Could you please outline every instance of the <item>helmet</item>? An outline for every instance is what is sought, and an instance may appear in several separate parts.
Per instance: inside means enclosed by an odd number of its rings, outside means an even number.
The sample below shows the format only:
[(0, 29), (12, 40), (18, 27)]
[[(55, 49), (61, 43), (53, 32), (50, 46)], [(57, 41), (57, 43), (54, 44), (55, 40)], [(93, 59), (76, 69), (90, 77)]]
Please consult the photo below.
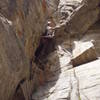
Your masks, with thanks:
[(51, 21), (49, 21), (48, 20), (47, 25), (50, 25), (51, 23)]

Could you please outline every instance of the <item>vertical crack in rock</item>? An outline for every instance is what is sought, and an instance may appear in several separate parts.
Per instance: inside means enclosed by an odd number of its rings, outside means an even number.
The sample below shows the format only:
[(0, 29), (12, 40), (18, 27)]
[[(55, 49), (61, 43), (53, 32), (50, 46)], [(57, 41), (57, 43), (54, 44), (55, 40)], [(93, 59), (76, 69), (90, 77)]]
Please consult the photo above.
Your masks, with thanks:
[(71, 98), (70, 100), (75, 100), (73, 99), (77, 100), (81, 100), (79, 86), (79, 80), (77, 76), (76, 75), (75, 69), (73, 69), (73, 76), (71, 77), (72, 79), (71, 84), (72, 86), (71, 95), (70, 99)]

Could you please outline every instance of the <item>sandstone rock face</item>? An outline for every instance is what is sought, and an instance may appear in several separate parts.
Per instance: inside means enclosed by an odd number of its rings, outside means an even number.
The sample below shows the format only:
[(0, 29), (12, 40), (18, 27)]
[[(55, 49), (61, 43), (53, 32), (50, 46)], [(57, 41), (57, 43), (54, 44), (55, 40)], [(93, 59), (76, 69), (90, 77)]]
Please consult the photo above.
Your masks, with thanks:
[[(39, 0), (20, 0), (22, 1), (14, 0), (0, 0), (0, 42), (0, 69), (1, 67), (0, 74), (0, 89), (1, 87), (0, 94), (0, 100), (12, 100), (12, 98), (16, 91), (17, 91), (19, 84), (22, 86), (22, 89), (25, 88), (26, 80), (28, 81), (28, 86), (31, 88), (31, 94), (33, 90), (33, 86), (34, 85), (30, 86), (32, 82), (33, 84), (33, 77), (30, 81), (31, 70), (32, 66), (32, 63), (31, 63), (36, 49), (38, 45), (40, 39), (40, 35), (41, 35), (44, 29), (45, 17), (46, 12), (43, 12), (42, 2)], [(25, 92), (24, 90), (24, 94), (25, 95), (27, 100), (30, 99), (30, 92), (28, 87)], [(35, 78), (37, 77), (35, 73), (34, 76), (34, 82), (38, 82), (37, 81)], [(25, 94), (25, 93), (29, 93), (27, 94)], [(27, 95), (29, 96), (27, 97), (26, 95)]]
[[(29, 56), (31, 56), (35, 53), (31, 54), (29, 53), (33, 53), (31, 52), (36, 50), (34, 49), (33, 51), (33, 48), (34, 47), (38, 44), (38, 37), (40, 37), (40, 33), (42, 33), (42, 29), (45, 27), (43, 26), (45, 17), (44, 15), (45, 15), (43, 11), (42, 4), (43, 3), (38, 0), (37, 1), (29, 0), (31, 1), (27, 0), (23, 0), (19, 1), (15, 0), (1, 0), (0, 3), (0, 13), (9, 20), (12, 21), (13, 25), (14, 28), (17, 36), (20, 40), (21, 44), (25, 47), (26, 53), (29, 58), (32, 58)], [(41, 27), (38, 26), (41, 25)], [(37, 34), (37, 35), (34, 34), (38, 33)], [(34, 27), (35, 25), (35, 29)], [(34, 46), (32, 47), (32, 45)]]
[(99, 100), (100, 98), (98, 94), (100, 90), (99, 83), (99, 79), (96, 77), (99, 77), (100, 70), (99, 72), (98, 68), (99, 70), (100, 60), (99, 58), (98, 60), (96, 60), (90, 63), (88, 63), (78, 67), (75, 69), (77, 78), (79, 81), (78, 80), (79, 84), (79, 88), (80, 98), (83, 100), (89, 100), (87, 99), (94, 100)]
[(72, 68), (71, 61), (71, 54), (70, 52), (66, 50), (65, 52), (62, 47), (63, 46), (58, 46), (58, 47), (57, 51), (56, 51), (49, 55), (51, 56), (48, 57), (48, 61), (47, 65), (49, 66), (46, 66), (46, 71), (45, 75), (46, 77), (46, 81), (44, 85), (45, 86), (41, 86), (36, 93), (34, 93), (32, 98), (35, 100), (49, 100), (47, 99), (52, 100), (52, 99), (55, 100), (59, 100), (67, 97), (68, 96), (69, 98), (69, 93), (66, 91), (70, 90), (70, 86), (69, 88), (70, 83), (69, 80), (70, 82), (70, 77), (66, 76), (69, 75), (65, 72), (69, 69)]
[[(59, 12), (60, 13), (58, 18), (61, 22), (56, 25), (60, 26), (58, 31), (57, 29), (56, 46), (56, 50), (50, 54), (47, 58), (48, 59), (46, 64), (45, 73), (45, 84), (39, 87), (35, 93), (33, 95), (33, 100), (99, 100), (100, 98), (99, 93), (100, 89), (99, 84), (100, 84), (99, 79), (100, 73), (99, 69), (100, 63), (100, 43), (99, 39), (100, 35), (99, 36), (100, 31), (99, 28), (100, 24), (99, 17), (100, 12), (99, 8), (100, 0), (59, 0), (59, 4), (58, 8)], [(77, 47), (76, 44), (74, 49), (72, 44), (76, 41), (77, 41)], [(67, 17), (69, 13), (70, 17)], [(73, 62), (74, 59), (74, 64)]]
[[(72, 100), (98, 100), (100, 99), (99, 94), (100, 89), (99, 86), (99, 79), (98, 79), (100, 71), (98, 70), (99, 68), (100, 61), (99, 59), (89, 63), (81, 65), (82, 66), (77, 66), (76, 68), (72, 68), (71, 59), (71, 54), (67, 51), (66, 53), (63, 49), (59, 48), (58, 51), (59, 52), (55, 52), (49, 56), (49, 64), (47, 65), (50, 65), (49, 72), (49, 74), (46, 69), (47, 74), (46, 81), (44, 85), (38, 88), (37, 93), (36, 91), (33, 95), (33, 99), (36, 100), (53, 100), (51, 99), (57, 100), (61, 100), (65, 99)], [(92, 96), (90, 95), (93, 94)], [(94, 74), (95, 72), (95, 76)]]
[[(100, 38), (99, 31), (100, 33), (99, 26), (100, 25), (99, 18), (100, 10), (99, 8), (100, 0), (47, 0), (46, 4), (48, 4), (48, 8), (45, 7), (45, 0), (0, 0), (0, 58), (0, 100), (19, 100), (19, 98), (15, 98), (16, 93), (22, 93), (25, 100), (65, 100), (100, 100), (99, 92), (100, 90), (99, 86), (100, 82), (99, 81), (100, 73), (99, 69), (100, 61), (100, 41), (99, 36)], [(44, 70), (41, 70), (34, 60), (35, 58), (35, 52), (39, 44), (41, 36), (45, 29), (44, 28), (47, 18), (53, 16), (56, 25), (58, 30), (55, 31), (55, 49), (43, 59), (46, 62), (40, 62), (44, 65)], [(75, 47), (76, 51), (75, 52), (72, 45), (76, 41), (82, 42)], [(93, 40), (93, 44), (87, 41)], [(96, 52), (98, 57), (96, 57)], [(49, 49), (49, 46), (46, 47)], [(73, 58), (74, 55), (74, 59)], [(74, 64), (73, 61), (74, 60)]]
[[(77, 33), (75, 34), (80, 33), (78, 34), (86, 32), (89, 27), (97, 21), (98, 18), (99, 20), (99, 15), (100, 11), (99, 8), (97, 8), (95, 9), (88, 12), (89, 11), (87, 11), (83, 13), (80, 12), (75, 15), (76, 16), (71, 19), (73, 20), (70, 20), (69, 25), (71, 35), (72, 34)], [(76, 22), (77, 24), (78, 25), (75, 24)], [(81, 9), (82, 9), (82, 8), (81, 7)], [(79, 15), (79, 13), (80, 13), (80, 14)], [(85, 17), (86, 16), (88, 17)], [(87, 22), (87, 23), (86, 24), (86, 22)]]
[(66, 28), (67, 32), (68, 32), (73, 35), (76, 33), (76, 34), (80, 34), (86, 32), (89, 27), (93, 24), (99, 19), (99, 15), (100, 11), (98, 7), (98, 6), (100, 2), (99, 0), (94, 1), (94, 0), (91, 1), (87, 0), (60, 0), (59, 7), (58, 5), (59, 14), (60, 18), (59, 19), (60, 21), (58, 23), (60, 22), (60, 26), (64, 26), (65, 24)]
[[(2, 18), (4, 19), (0, 20), (0, 48), (1, 48), (0, 51), (0, 64), (1, 68), (0, 73), (0, 82), (1, 80), (0, 85), (1, 90), (0, 93), (0, 99), (2, 100), (6, 100), (11, 99), (11, 98), (14, 94), (15, 89), (16, 91), (17, 86), (20, 82), (22, 80), (26, 78), (29, 78), (29, 62), (25, 55), (25, 51), (24, 53), (23, 49), (20, 44), (12, 27), (7, 23), (6, 19)], [(8, 92), (9, 90), (9, 94)]]

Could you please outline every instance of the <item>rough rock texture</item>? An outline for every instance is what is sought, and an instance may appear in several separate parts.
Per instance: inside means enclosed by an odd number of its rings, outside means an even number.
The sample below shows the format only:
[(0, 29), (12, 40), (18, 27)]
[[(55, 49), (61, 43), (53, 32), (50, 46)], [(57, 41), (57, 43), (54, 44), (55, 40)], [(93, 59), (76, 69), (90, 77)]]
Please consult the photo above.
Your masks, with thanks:
[[(45, 4), (45, 0), (0, 0), (0, 70), (0, 100), (20, 100), (16, 94), (22, 93), (24, 99), (29, 100), (33, 99), (34, 100), (92, 100), (100, 100), (99, 91), (100, 91), (99, 87), (100, 81), (99, 83), (100, 70), (99, 72), (100, 58), (100, 43), (99, 36), (100, 38), (99, 32), (100, 32), (99, 28), (100, 22), (99, 23), (100, 15), (99, 17), (100, 11), (99, 7), (100, 3), (100, 0), (49, 0), (46, 4), (50, 7), (47, 9)], [(35, 57), (34, 56), (40, 41), (41, 34), (44, 32), (44, 28), (46, 20), (49, 16), (53, 16), (55, 21), (56, 27), (59, 26), (55, 33), (55, 49), (43, 59), (47, 62), (40, 62), (44, 65), (44, 70), (41, 70), (38, 65), (34, 61)], [(78, 63), (79, 66), (74, 65), (77, 68), (73, 68), (73, 63), (72, 61), (73, 55), (72, 50), (73, 52), (73, 45), (74, 41), (80, 41), (84, 43), (92, 40), (94, 44), (95, 50), (89, 48), (90, 55), (85, 54), (90, 60), (89, 56), (96, 51), (98, 58), (97, 60), (92, 59), (89, 63), (86, 58), (84, 58), (86, 61), (84, 65), (84, 61), (80, 56), (81, 64), (83, 65), (79, 65), (79, 60), (76, 60), (75, 63)], [(76, 50), (81, 49), (79, 45), (78, 48), (76, 46)], [(81, 52), (81, 55), (84, 55), (84, 52)], [(96, 58), (95, 55), (91, 57)], [(45, 49), (48, 50), (49, 46)]]
[(66, 50), (65, 52), (61, 46), (58, 46), (58, 50), (54, 52), (48, 57), (48, 61), (45, 71), (46, 81), (43, 87), (42, 85), (34, 95), (33, 93), (33, 100), (58, 100), (62, 98), (64, 98), (70, 95), (69, 94), (69, 93), (66, 92), (70, 89), (69, 85), (71, 84), (67, 83), (70, 81), (70, 76), (68, 79), (67, 75), (69, 75), (65, 72), (70, 68), (72, 68), (71, 61), (71, 56), (70, 52)]
[(73, 66), (71, 62), (72, 55), (71, 54), (67, 49), (63, 48), (63, 45), (60, 46), (59, 45), (57, 51), (54, 52), (49, 55), (48, 60), (48, 61), (45, 72), (46, 79), (45, 84), (38, 88), (38, 89), (33, 95), (33, 100), (67, 100), (98, 100), (100, 99), (99, 94), (100, 89), (99, 86), (99, 77), (100, 71), (98, 70), (99, 68), (100, 63), (100, 59), (95, 60), (77, 67), (75, 68), (73, 68)]
[[(58, 21), (59, 30), (56, 31), (56, 50), (49, 55), (45, 67), (45, 83), (41, 86), (39, 87), (35, 93), (33, 93), (32, 99), (35, 100), (99, 100), (100, 98), (99, 93), (100, 89), (99, 84), (100, 86), (100, 78), (99, 80), (100, 73), (99, 69), (100, 63), (100, 40), (99, 42), (100, 34), (99, 26), (100, 26), (99, 16), (100, 12), (99, 8), (100, 0), (60, 0), (58, 8), (59, 12), (60, 13), (58, 19), (55, 21)], [(72, 62), (73, 56), (74, 56), (79, 54), (82, 56), (77, 60), (75, 61), (76, 65), (73, 66), (73, 60)], [(72, 51), (74, 51), (73, 45), (75, 41), (80, 42), (80, 46), (76, 46), (76, 50), (74, 55)], [(82, 48), (86, 49), (85, 50), (86, 55), (85, 53), (80, 51), (84, 51)], [(77, 52), (79, 53), (76, 53), (77, 50), (82, 50)], [(98, 57), (96, 60), (96, 53)], [(90, 42), (94, 42), (93, 43), (92, 45)], [(68, 18), (68, 14), (70, 15)], [(84, 58), (83, 60), (83, 56), (85, 56)], [(91, 44), (88, 45), (87, 43)], [(77, 66), (74, 68), (72, 67)], [(90, 59), (92, 60), (87, 60)]]
[(10, 99), (11, 100), (11, 98), (14, 94), (14, 90), (15, 91), (17, 86), (20, 82), (21, 81), (27, 78), (29, 78), (29, 62), (25, 55), (25, 51), (24, 53), (23, 49), (20, 44), (12, 27), (6, 22), (2, 19), (1, 21), (0, 19), (0, 41), (1, 39), (0, 44), (0, 70), (1, 68), (0, 73), (0, 89), (1, 87), (0, 95), (0, 99), (2, 100), (6, 100)]
[[(60, 26), (64, 26), (65, 25), (66, 27), (64, 29), (66, 28), (67, 31), (65, 32), (68, 32), (73, 35), (76, 34), (80, 34), (86, 32), (89, 27), (93, 24), (99, 19), (99, 15), (100, 11), (98, 6), (100, 2), (99, 0), (93, 1), (95, 0), (89, 1), (91, 0), (60, 0), (59, 7), (58, 5), (59, 14), (60, 18), (58, 19), (61, 20), (57, 23), (60, 23)], [(77, 22), (77, 26), (76, 24)], [(63, 30), (63, 28), (61, 29)]]
[[(38, 41), (38, 39), (43, 30), (42, 30), (44, 26), (43, 27), (45, 16), (43, 15), (45, 15), (43, 11), (42, 4), (43, 3), (38, 0), (37, 1), (29, 0), (31, 1), (27, 0), (23, 0), (19, 1), (15, 0), (1, 0), (0, 3), (0, 13), (9, 20), (12, 21), (13, 25), (14, 28), (17, 36), (20, 40), (23, 46), (25, 46), (25, 49), (28, 57), (31, 58), (30, 56), (32, 56), (35, 53), (30, 51), (34, 51), (33, 50), (33, 47), (35, 48), (36, 48), (35, 46), (37, 45)], [(42, 22), (42, 26), (40, 28), (39, 25), (41, 25)], [(36, 32), (37, 34), (37, 35), (35, 34)], [(34, 27), (35, 24), (35, 29)], [(29, 54), (32, 53), (33, 53), (33, 54)], [(33, 46), (32, 48), (32, 44)], [(34, 50), (35, 52), (35, 49)]]
[[(28, 86), (32, 88), (31, 89), (34, 89), (30, 85), (30, 84), (33, 79), (36, 80), (33, 82), (38, 82), (35, 78), (37, 77), (38, 80), (38, 74), (34, 74), (34, 76), (31, 75), (32, 64), (32, 60), (34, 56), (35, 51), (38, 45), (40, 39), (40, 35), (42, 34), (44, 27), (45, 20), (45, 16), (46, 12), (43, 12), (42, 2), (39, 0), (0, 0), (0, 70), (0, 89), (1, 87), (0, 94), (0, 100), (11, 100), (13, 96), (17, 90), (20, 83), (22, 90), (27, 86), (23, 85), (28, 81)], [(27, 88), (24, 94), (26, 99), (30, 99), (30, 93), (31, 93), (31, 95), (33, 90), (30, 92), (29, 89), (30, 88)], [(28, 92), (29, 93), (25, 95), (26, 92)], [(33, 76), (32, 77), (32, 78), (29, 77)]]
[[(56, 82), (56, 78), (55, 80), (53, 75), (53, 77), (52, 81), (51, 79), (48, 83), (46, 83), (45, 87), (39, 88), (38, 94), (34, 94), (33, 99), (36, 100), (53, 100), (51, 99), (56, 100), (98, 100), (100, 99), (99, 90), (100, 92), (99, 81), (100, 81), (99, 78), (100, 71), (98, 70), (99, 68), (100, 60), (95, 60), (95, 61), (76, 67), (78, 68), (72, 69), (67, 71), (66, 69), (62, 68), (58, 70), (59, 71), (54, 72), (55, 74), (54, 73), (55, 77), (57, 75), (57, 76), (59, 75), (59, 78)], [(61, 75), (57, 74), (57, 72), (59, 73), (60, 73), (60, 74)], [(61, 69), (62, 72), (61, 73), (60, 72)]]

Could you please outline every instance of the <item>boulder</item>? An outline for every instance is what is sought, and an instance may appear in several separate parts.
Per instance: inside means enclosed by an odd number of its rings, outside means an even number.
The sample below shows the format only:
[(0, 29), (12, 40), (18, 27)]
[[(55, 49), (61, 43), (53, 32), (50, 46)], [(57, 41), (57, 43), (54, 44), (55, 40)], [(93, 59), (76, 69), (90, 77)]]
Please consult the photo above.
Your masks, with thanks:
[(72, 60), (73, 66), (77, 66), (82, 64), (87, 63), (96, 59), (97, 57), (94, 45), (93, 44), (91, 41), (87, 42), (83, 42), (79, 41), (78, 42), (76, 41), (75, 40), (74, 45), (72, 53), (72, 57), (73, 55)]

